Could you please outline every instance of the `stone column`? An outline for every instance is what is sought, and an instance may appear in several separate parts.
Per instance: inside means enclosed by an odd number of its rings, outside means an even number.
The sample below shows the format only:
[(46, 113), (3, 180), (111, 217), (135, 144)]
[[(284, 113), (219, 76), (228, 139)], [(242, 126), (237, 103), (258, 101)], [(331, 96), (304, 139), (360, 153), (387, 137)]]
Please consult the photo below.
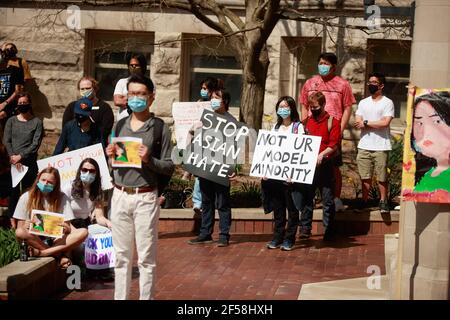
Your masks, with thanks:
[[(449, 235), (450, 219), (450, 204), (430, 204), (407, 202), (402, 202), (401, 206), (400, 227), (400, 237), (395, 299), (449, 299), (449, 291), (450, 239)], [(450, 87), (450, 18), (450, 2), (446, 0), (416, 0), (415, 22), (411, 58), (411, 84), (419, 87), (430, 88), (437, 88)]]

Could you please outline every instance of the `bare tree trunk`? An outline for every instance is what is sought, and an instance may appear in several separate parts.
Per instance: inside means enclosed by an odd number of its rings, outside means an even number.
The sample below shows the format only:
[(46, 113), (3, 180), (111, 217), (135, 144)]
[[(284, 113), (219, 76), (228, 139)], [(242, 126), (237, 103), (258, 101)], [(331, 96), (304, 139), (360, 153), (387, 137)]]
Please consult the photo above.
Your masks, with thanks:
[(264, 45), (259, 55), (251, 54), (242, 57), (243, 69), (243, 80), (241, 98), (240, 121), (244, 122), (249, 126), (257, 130), (262, 127), (262, 122), (264, 106), (265, 87), (269, 64), (268, 51), (266, 46)]

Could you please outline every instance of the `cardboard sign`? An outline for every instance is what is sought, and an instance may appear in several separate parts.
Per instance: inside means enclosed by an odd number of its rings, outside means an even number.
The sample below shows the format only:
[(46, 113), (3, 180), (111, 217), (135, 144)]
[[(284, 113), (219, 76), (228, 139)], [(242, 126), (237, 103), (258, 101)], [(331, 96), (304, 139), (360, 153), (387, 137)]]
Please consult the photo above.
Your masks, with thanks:
[(450, 164), (449, 160), (450, 146), (450, 127), (447, 122), (450, 116), (450, 88), (440, 89), (423, 89), (411, 87), (408, 93), (407, 112), (407, 127), (405, 132), (404, 141), (402, 183), (402, 194), (403, 200), (408, 201), (436, 203), (450, 203)]
[(111, 142), (116, 145), (116, 157), (112, 161), (112, 167), (127, 167), (140, 168), (142, 167), (142, 163), (141, 159), (138, 154), (138, 150), (142, 142), (142, 138), (126, 137), (116, 137), (111, 139)]
[(43, 159), (37, 161), (39, 171), (40, 171), (47, 167), (53, 167), (59, 170), (61, 181), (61, 189), (67, 186), (70, 186), (71, 182), (75, 179), (77, 171), (82, 161), (87, 158), (92, 158), (98, 163), (100, 170), (102, 189), (104, 190), (111, 189), (113, 186), (111, 182), (111, 178), (102, 145), (101, 143), (68, 152), (58, 155)]
[(225, 186), (229, 186), (229, 181), (228, 177), (234, 170), (234, 166), (239, 163), (243, 163), (245, 156), (245, 148), (246, 138), (249, 133), (249, 128), (233, 119), (228, 118), (208, 110), (204, 110), (201, 119), (203, 126), (195, 132), (194, 138), (183, 153), (184, 169), (196, 176), (199, 176)]
[(20, 182), (26, 174), (28, 170), (28, 167), (24, 165), (22, 165), (20, 170), (18, 169), (17, 169), (16, 165), (11, 164), (11, 171), (12, 183), (12, 187), (15, 188)]
[(192, 128), (195, 132), (195, 125), (200, 122), (201, 125), (200, 120), (205, 109), (210, 110), (211, 108), (211, 101), (201, 101), (199, 102), (174, 102), (172, 106), (172, 114), (174, 121), (175, 134), (177, 143), (177, 148), (181, 150), (181, 149), (185, 149), (189, 142), (187, 139), (189, 136), (189, 132)]
[(286, 133), (282, 133), (275, 131), (259, 130), (256, 146), (254, 151), (250, 175), (256, 177), (266, 177), (272, 179), (285, 181), (289, 179), (293, 182), (312, 184), (316, 167), (316, 164), (320, 146), (321, 137), (301, 134)]
[(111, 231), (108, 231), (104, 233), (94, 234), (90, 233), (85, 241), (85, 263), (87, 268), (97, 270), (102, 269), (113, 268), (115, 263), (115, 252), (114, 250)]
[(29, 233), (34, 234), (39, 236), (43, 236), (55, 238), (61, 238), (63, 235), (63, 227), (60, 225), (64, 222), (64, 218), (63, 214), (50, 212), (39, 210), (32, 210), (30, 222)]

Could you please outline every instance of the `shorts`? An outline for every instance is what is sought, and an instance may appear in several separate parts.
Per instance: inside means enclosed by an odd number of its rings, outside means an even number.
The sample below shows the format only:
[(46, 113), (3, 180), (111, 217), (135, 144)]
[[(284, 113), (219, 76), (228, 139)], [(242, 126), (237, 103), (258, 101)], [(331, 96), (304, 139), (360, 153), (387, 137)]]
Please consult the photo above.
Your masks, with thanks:
[(362, 180), (367, 180), (372, 178), (374, 171), (379, 182), (386, 182), (387, 178), (387, 163), (389, 151), (371, 151), (362, 149), (358, 149), (357, 162), (358, 170)]

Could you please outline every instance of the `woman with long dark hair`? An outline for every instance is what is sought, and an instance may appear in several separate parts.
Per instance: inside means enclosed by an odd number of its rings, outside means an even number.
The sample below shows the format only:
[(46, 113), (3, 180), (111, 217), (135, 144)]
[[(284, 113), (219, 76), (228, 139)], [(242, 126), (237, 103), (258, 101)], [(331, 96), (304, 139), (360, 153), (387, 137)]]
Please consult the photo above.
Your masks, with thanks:
[(419, 197), (430, 202), (438, 202), (443, 198), (450, 199), (450, 92), (444, 91), (442, 92), (434, 92), (417, 97), (414, 103), (413, 126), (411, 136), (411, 146), (416, 153), (415, 156), (416, 167), (415, 176), (415, 186), (413, 192), (416, 199)]
[(63, 189), (63, 191), (69, 199), (71, 207), (75, 217), (72, 223), (76, 228), (86, 228), (91, 224), (94, 219), (101, 225), (111, 228), (111, 222), (104, 216), (103, 205), (103, 193), (101, 187), (101, 182), (100, 169), (98, 164), (93, 158), (86, 158), (81, 163), (77, 171), (76, 176), (71, 185)]
[[(47, 167), (40, 172), (30, 190), (21, 196), (15, 210), (13, 217), (18, 220), (18, 226), (16, 230), (16, 237), (27, 242), (29, 246), (31, 255), (41, 257), (51, 256), (60, 257), (60, 267), (65, 268), (71, 265), (71, 260), (65, 255), (84, 241), (88, 234), (87, 229), (76, 229), (71, 223), (74, 217), (69, 201), (65, 194), (60, 191), (60, 176), (58, 170), (52, 167)], [(63, 227), (63, 237), (52, 241), (44, 241), (40, 237), (29, 232), (32, 209), (58, 213), (64, 217), (64, 221), (61, 226)]]
[[(285, 181), (263, 178), (261, 184), (263, 195), (265, 213), (274, 212), (274, 230), (272, 240), (265, 246), (269, 249), (275, 249), (280, 248), (287, 251), (292, 251), (299, 222), (299, 211), (296, 207), (294, 201), (296, 195), (300, 190), (296, 188), (297, 193), (292, 192), (298, 184), (290, 183), (290, 181)], [(297, 134), (304, 134), (303, 126), (300, 121), (300, 118), (295, 100), (289, 96), (284, 96), (279, 98), (275, 108), (277, 116), (277, 122), (272, 129), (274, 131)], [(286, 210), (288, 213), (288, 218), (286, 221)]]

